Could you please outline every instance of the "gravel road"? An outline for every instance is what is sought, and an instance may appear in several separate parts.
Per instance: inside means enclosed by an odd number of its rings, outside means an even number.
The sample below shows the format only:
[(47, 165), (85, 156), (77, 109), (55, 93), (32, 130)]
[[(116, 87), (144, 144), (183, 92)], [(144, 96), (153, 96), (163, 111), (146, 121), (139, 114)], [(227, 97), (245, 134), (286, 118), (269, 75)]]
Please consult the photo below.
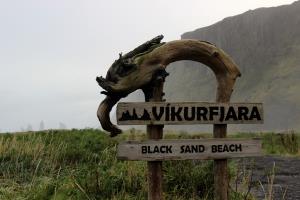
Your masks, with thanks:
[(273, 168), (275, 173), (274, 179), (273, 190), (274, 200), (279, 200), (283, 199), (288, 200), (300, 200), (300, 158), (284, 157), (270, 156), (261, 157), (252, 159), (243, 159), (239, 160), (240, 166), (241, 171), (246, 168), (249, 173), (249, 169), (253, 167), (253, 173), (252, 180), (255, 182), (261, 181), (261, 185), (259, 184), (251, 189), (251, 193), (255, 195), (259, 200), (264, 198), (268, 191), (269, 183), (268, 179)]

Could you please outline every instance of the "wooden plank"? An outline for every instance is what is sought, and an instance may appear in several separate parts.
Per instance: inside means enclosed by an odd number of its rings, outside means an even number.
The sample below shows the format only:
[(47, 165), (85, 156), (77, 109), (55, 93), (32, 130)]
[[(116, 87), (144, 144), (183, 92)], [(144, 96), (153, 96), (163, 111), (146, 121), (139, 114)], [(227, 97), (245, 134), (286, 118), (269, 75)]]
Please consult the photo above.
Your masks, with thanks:
[(120, 125), (144, 125), (148, 124), (157, 125), (167, 124), (165, 125), (188, 124), (259, 124), (263, 123), (263, 108), (262, 103), (219, 103), (197, 102), (176, 102), (172, 103), (160, 102), (147, 102), (123, 103), (124, 102), (117, 104), (117, 123)]
[(175, 160), (186, 160), (209, 159), (219, 159), (240, 157), (244, 157), (261, 156), (261, 141), (258, 139), (229, 139), (223, 138), (221, 139), (203, 139), (181, 140), (149, 140), (141, 142), (134, 141), (130, 141), (124, 142), (118, 145), (117, 155), (118, 159), (125, 160), (143, 160), (152, 161)]

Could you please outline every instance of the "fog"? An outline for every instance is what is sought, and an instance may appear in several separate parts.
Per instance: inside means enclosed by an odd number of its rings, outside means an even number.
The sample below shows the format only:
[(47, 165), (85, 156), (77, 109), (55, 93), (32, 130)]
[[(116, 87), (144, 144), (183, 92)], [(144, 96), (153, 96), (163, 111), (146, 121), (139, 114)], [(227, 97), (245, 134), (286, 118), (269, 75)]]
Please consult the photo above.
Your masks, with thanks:
[(145, 1), (131, 0), (127, 1), (77, 0), (46, 0), (42, 1), (36, 0), (12, 0), (8, 1), (0, 1), (0, 22), (1, 26), (0, 39), (0, 132), (11, 132), (27, 129), (30, 124), (33, 130), (38, 130), (42, 120), (45, 128), (58, 128), (64, 125), (68, 128), (82, 128), (89, 127), (96, 128), (100, 126), (96, 116), (96, 112), (98, 105), (105, 96), (99, 94), (101, 90), (95, 80), (95, 76), (105, 76), (107, 70), (113, 61), (118, 57), (118, 53), (128, 51), (157, 35), (161, 34), (165, 35), (165, 41), (179, 39), (182, 33), (212, 24), (226, 17), (242, 13), (250, 9), (288, 4), (294, 2), (286, 0), (251, 0), (245, 1), (231, 0), (225, 1), (173, 0), (157, 1), (159, 0)]

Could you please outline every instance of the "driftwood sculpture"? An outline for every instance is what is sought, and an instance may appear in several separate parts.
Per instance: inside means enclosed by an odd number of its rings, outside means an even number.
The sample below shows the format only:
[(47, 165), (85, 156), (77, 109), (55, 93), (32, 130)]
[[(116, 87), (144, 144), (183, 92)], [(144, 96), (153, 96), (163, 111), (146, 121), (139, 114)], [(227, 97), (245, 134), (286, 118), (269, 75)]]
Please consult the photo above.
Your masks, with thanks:
[(107, 96), (101, 103), (98, 108), (97, 115), (103, 129), (111, 133), (111, 136), (115, 136), (122, 132), (119, 128), (111, 123), (109, 115), (112, 108), (120, 99), (137, 90), (138, 89), (142, 89), (146, 97), (152, 93), (147, 91), (151, 90), (152, 86), (159, 82), (163, 81), (168, 74), (165, 69), (170, 63), (181, 60), (190, 60), (200, 62), (211, 68), (215, 74), (218, 82), (217, 97), (217, 102), (228, 102), (236, 79), (241, 74), (236, 65), (233, 61), (225, 52), (208, 42), (188, 39), (184, 40), (178, 40), (165, 43), (160, 43), (164, 36), (160, 35), (134, 49), (134, 50), (124, 55), (120, 54), (119, 59), (115, 61), (109, 69), (105, 78), (101, 77), (97, 77), (96, 79), (98, 83), (105, 91), (101, 92)]

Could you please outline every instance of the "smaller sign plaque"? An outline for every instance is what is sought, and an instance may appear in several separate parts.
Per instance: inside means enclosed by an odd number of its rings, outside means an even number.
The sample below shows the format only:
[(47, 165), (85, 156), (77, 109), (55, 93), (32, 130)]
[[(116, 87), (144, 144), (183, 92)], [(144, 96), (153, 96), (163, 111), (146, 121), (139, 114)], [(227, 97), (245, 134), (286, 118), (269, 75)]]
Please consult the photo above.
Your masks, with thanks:
[(125, 160), (145, 160), (149, 161), (170, 160), (186, 160), (209, 159), (221, 159), (239, 157), (244, 157), (261, 156), (261, 143), (260, 139), (231, 139), (223, 138), (221, 139), (197, 139), (175, 140), (151, 140), (140, 142), (134, 141), (130, 141), (124, 142), (118, 145), (117, 155), (118, 159)]
[(261, 103), (218, 103), (196, 102), (174, 102), (170, 103), (164, 102), (156, 102), (138, 103), (119, 103), (117, 106), (117, 123), (120, 125), (142, 125), (151, 124), (156, 125), (165, 124), (169, 125), (184, 124), (259, 124), (263, 123), (263, 108)]

